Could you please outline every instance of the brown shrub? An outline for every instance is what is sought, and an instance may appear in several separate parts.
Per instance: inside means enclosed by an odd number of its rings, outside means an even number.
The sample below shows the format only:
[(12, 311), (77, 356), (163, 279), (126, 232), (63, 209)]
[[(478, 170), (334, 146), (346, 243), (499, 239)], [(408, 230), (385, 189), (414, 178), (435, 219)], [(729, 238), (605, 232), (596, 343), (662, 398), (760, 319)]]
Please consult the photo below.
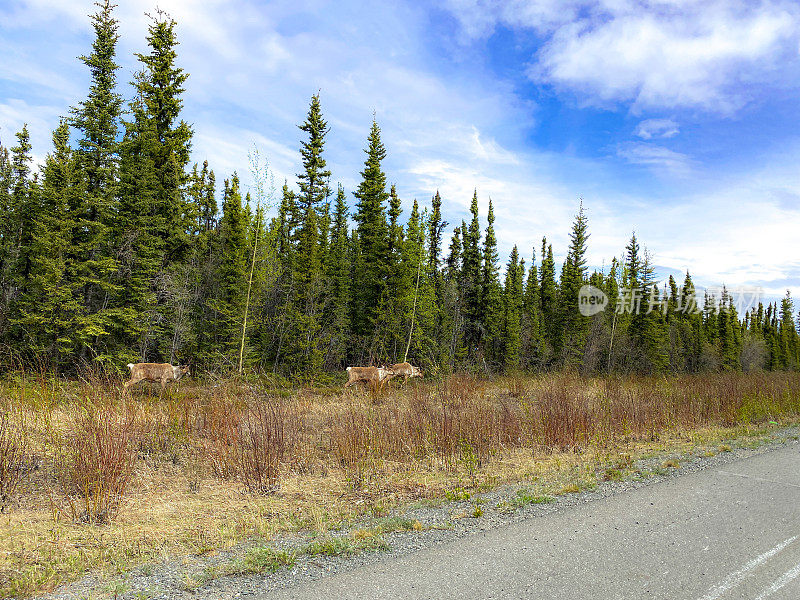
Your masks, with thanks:
[(329, 420), (331, 454), (342, 468), (353, 489), (359, 489), (363, 484), (367, 476), (370, 458), (375, 454), (374, 450), (372, 426), (374, 421), (372, 412), (356, 406), (351, 405), (342, 412), (332, 415)]
[(237, 476), (244, 487), (250, 492), (256, 494), (267, 494), (277, 490), (280, 466), (286, 452), (296, 448), (301, 428), (301, 417), (296, 405), (279, 398), (268, 398), (264, 400), (252, 403), (242, 414), (237, 426), (234, 457)]
[(30, 468), (26, 460), (26, 453), (28, 445), (28, 440), (24, 426), (14, 422), (7, 409), (3, 407), (0, 413), (0, 513), (4, 512), (11, 503), (22, 479)]
[(235, 477), (237, 468), (236, 447), (238, 436), (238, 430), (242, 412), (242, 407), (227, 399), (212, 398), (208, 403), (204, 404), (200, 412), (199, 423), (199, 430), (201, 438), (202, 453), (207, 458), (214, 476), (223, 479), (231, 479)]
[(57, 474), (74, 520), (84, 522), (100, 524), (109, 522), (118, 513), (131, 476), (136, 456), (131, 442), (135, 419), (133, 411), (125, 407), (119, 407), (109, 404), (98, 406), (87, 403), (75, 417), (62, 446), (57, 466)]

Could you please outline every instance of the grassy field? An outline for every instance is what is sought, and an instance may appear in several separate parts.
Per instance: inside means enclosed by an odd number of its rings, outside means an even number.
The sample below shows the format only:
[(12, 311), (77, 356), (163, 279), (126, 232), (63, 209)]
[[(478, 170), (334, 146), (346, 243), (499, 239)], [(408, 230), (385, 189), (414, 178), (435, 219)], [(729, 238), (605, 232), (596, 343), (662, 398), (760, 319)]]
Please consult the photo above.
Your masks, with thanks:
[(393, 382), (378, 394), (361, 389), (343, 390), (339, 387), (286, 387), (273, 380), (199, 382), (183, 381), (159, 397), (158, 388), (143, 384), (124, 395), (116, 381), (64, 381), (45, 377), (9, 376), (0, 386), (0, 597), (21, 597), (45, 591), (94, 569), (114, 575), (148, 560), (213, 552), (249, 538), (268, 539), (279, 532), (334, 529), (363, 515), (383, 516), (395, 507), (421, 499), (437, 501), (507, 483), (536, 481), (542, 494), (556, 495), (592, 487), (598, 480), (620, 478), (638, 457), (702, 446), (714, 453), (726, 438), (794, 423), (800, 418), (800, 377), (796, 374), (736, 373), (666, 378), (583, 379), (567, 374), (504, 377), (488, 381), (459, 375), (440, 381)]

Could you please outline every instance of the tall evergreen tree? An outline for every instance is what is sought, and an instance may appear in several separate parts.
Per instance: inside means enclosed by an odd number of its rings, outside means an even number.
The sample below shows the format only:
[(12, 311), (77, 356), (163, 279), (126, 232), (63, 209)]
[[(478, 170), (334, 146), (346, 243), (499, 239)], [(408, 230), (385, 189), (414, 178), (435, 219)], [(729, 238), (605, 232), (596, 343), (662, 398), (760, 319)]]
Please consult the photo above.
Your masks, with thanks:
[(323, 156), (325, 137), (329, 130), (328, 126), (322, 115), (318, 93), (312, 97), (306, 121), (298, 127), (308, 134), (308, 139), (302, 142), (300, 150), (304, 170), (297, 176), (300, 190), (297, 199), (297, 208), (301, 219), (297, 241), (297, 261), (295, 266), (299, 294), (306, 313), (315, 312), (315, 306), (319, 300), (315, 295), (321, 292), (319, 281), (321, 274), (321, 247), (320, 230), (324, 205), (330, 193), (329, 180), (331, 175)]
[(361, 175), (362, 179), (354, 195), (358, 201), (354, 218), (357, 224), (358, 253), (356, 259), (353, 293), (353, 326), (355, 333), (367, 337), (367, 352), (372, 353), (373, 337), (379, 328), (382, 308), (381, 301), (384, 297), (388, 267), (388, 230), (385, 205), (389, 196), (386, 190), (386, 177), (381, 164), (386, 155), (386, 151), (381, 139), (378, 124), (373, 120), (366, 150), (367, 158)]
[(139, 353), (142, 358), (172, 360), (177, 349), (179, 316), (186, 313), (189, 281), (181, 265), (190, 258), (200, 215), (191, 189), (192, 178), (187, 169), (191, 147), (192, 129), (181, 117), (183, 86), (188, 76), (176, 63), (177, 51), (176, 22), (160, 9), (151, 19), (146, 40), (150, 51), (136, 54), (142, 68), (137, 72), (133, 83), (136, 95), (128, 108), (133, 120), (125, 123), (125, 134), (121, 143), (120, 190), (120, 205), (116, 228), (123, 231), (115, 237), (125, 245), (118, 253), (122, 261), (121, 286), (123, 290), (117, 305), (127, 308), (130, 316), (124, 328), (133, 337), (139, 339)]
[(523, 356), (526, 364), (522, 366), (530, 366), (536, 368), (541, 367), (545, 352), (545, 343), (544, 343), (538, 270), (536, 266), (535, 248), (532, 253), (531, 266), (528, 272), (524, 293), (523, 302), (522, 332), (523, 344)]
[(291, 369), (313, 374), (321, 369), (323, 356), (320, 333), (323, 302), (322, 260), (326, 242), (329, 217), (326, 213), (327, 199), (330, 194), (329, 181), (331, 175), (323, 155), (325, 136), (328, 132), (328, 126), (322, 115), (318, 93), (312, 97), (306, 120), (299, 128), (308, 134), (308, 139), (302, 142), (300, 151), (304, 170), (298, 176), (299, 191), (296, 202), (300, 222), (296, 234), (294, 262), (294, 295), (291, 313), (296, 318), (289, 320), (289, 353), (296, 357)]
[(113, 227), (117, 211), (117, 178), (119, 166), (118, 132), (122, 110), (122, 97), (116, 90), (116, 73), (120, 67), (115, 61), (118, 38), (118, 22), (113, 15), (114, 6), (107, 0), (96, 3), (97, 10), (91, 18), (95, 36), (92, 45), (92, 53), (80, 58), (90, 70), (91, 82), (87, 98), (71, 110), (71, 126), (77, 131), (78, 139), (75, 157), (83, 191), (76, 199), (77, 205), (72, 208), (77, 221), (72, 242), (73, 250), (76, 256), (73, 275), (79, 283), (84, 298), (77, 334), (81, 348), (81, 357), (85, 360), (94, 357), (111, 359), (114, 340), (119, 334), (121, 317), (125, 311), (114, 307), (114, 300), (120, 289), (115, 281), (117, 266)]
[(484, 346), (487, 358), (493, 365), (502, 365), (503, 342), (502, 338), (503, 324), (503, 310), (502, 291), (499, 280), (497, 243), (494, 231), (494, 224), (495, 220), (492, 202), (490, 198), (487, 218), (488, 224), (484, 241), (483, 254), (482, 275), (481, 320), (484, 326)]
[(73, 269), (73, 258), (70, 253), (74, 224), (71, 208), (76, 205), (76, 199), (81, 193), (72, 150), (69, 146), (69, 126), (63, 119), (53, 135), (54, 150), (45, 160), (40, 197), (40, 213), (33, 226), (30, 257), (31, 262), (26, 289), (20, 300), (15, 324), (24, 332), (23, 343), (57, 370), (75, 350), (74, 341), (75, 316), (80, 313), (81, 305), (75, 282), (70, 276)]
[(461, 226), (455, 228), (450, 242), (448, 255), (444, 272), (444, 285), (441, 314), (443, 319), (442, 326), (442, 351), (440, 363), (447, 371), (452, 371), (457, 365), (462, 363), (467, 354), (464, 342), (463, 295), (462, 260), (462, 251), (461, 232), (467, 228), (463, 222)]
[(786, 296), (781, 299), (778, 341), (778, 363), (782, 369), (797, 370), (798, 366), (798, 334), (794, 320), (794, 305), (789, 291), (787, 291)]
[(197, 171), (197, 163), (193, 167), (189, 182), (187, 193), (194, 206), (192, 211), (195, 216), (196, 222), (193, 228), (197, 232), (201, 234), (215, 229), (218, 209), (215, 197), (215, 176), (214, 171), (209, 169), (208, 161), (204, 161), (201, 172)]
[(10, 278), (14, 290), (12, 297), (24, 291), (31, 268), (33, 251), (32, 247), (35, 224), (39, 216), (39, 208), (35, 182), (32, 176), (32, 162), (30, 138), (26, 124), (16, 135), (18, 144), (11, 149), (11, 185), (9, 219), (10, 228), (9, 241), (9, 256)]
[(409, 288), (414, 284), (413, 276), (416, 272), (416, 266), (410, 263), (405, 255), (405, 235), (400, 219), (402, 212), (401, 201), (396, 191), (396, 187), (392, 185), (389, 193), (387, 269), (387, 283), (381, 303), (382, 322), (382, 333), (380, 337), (378, 354), (394, 363), (402, 353), (406, 343), (403, 323), (405, 318), (403, 300), (407, 296)]
[(436, 193), (432, 198), (431, 211), (428, 228), (429, 260), (435, 280), (439, 282), (441, 243), (442, 245), (442, 235), (448, 224), (447, 222), (442, 220), (441, 210), (442, 202), (438, 189)]
[(12, 203), (12, 165), (9, 150), (3, 143), (0, 137), (0, 214), (4, 215), (0, 222), (0, 340), (4, 340), (8, 323), (8, 300), (12, 283), (11, 278), (13, 271), (10, 264), (11, 258), (11, 242), (14, 225), (15, 216)]
[(574, 365), (580, 361), (589, 326), (589, 319), (580, 313), (579, 306), (579, 291), (586, 281), (586, 247), (588, 238), (587, 227), (587, 220), (582, 202), (580, 208), (573, 224), (570, 240), (570, 246), (562, 269), (560, 281), (559, 312), (559, 321), (560, 331), (557, 346), (560, 351), (565, 364)]
[(8, 238), (6, 245), (6, 268), (3, 276), (5, 293), (2, 299), (5, 319), (17, 324), (16, 330), (11, 336), (17, 348), (29, 355), (26, 346), (29, 341), (25, 339), (24, 330), (20, 330), (21, 318), (25, 308), (25, 298), (30, 296), (31, 277), (35, 255), (36, 229), (42, 218), (36, 178), (31, 176), (32, 168), (31, 147), (27, 125), (16, 134), (18, 144), (11, 149), (11, 180), (8, 213), (4, 216)]
[(404, 272), (409, 275), (409, 280), (402, 299), (404, 318), (404, 331), (406, 344), (410, 349), (407, 357), (404, 350), (398, 353), (398, 360), (412, 358), (428, 367), (436, 357), (432, 334), (435, 323), (435, 294), (432, 278), (432, 270), (428, 261), (428, 249), (426, 245), (426, 225), (424, 216), (420, 214), (418, 204), (415, 199), (409, 219), (403, 249)]
[(524, 299), (523, 292), (524, 268), (524, 260), (520, 260), (517, 247), (514, 245), (507, 267), (503, 294), (504, 302), (504, 326), (503, 330), (504, 352), (504, 365), (506, 370), (515, 370), (520, 368), (521, 364), (522, 338), (522, 315)]
[(330, 366), (339, 367), (344, 364), (348, 349), (348, 338), (350, 331), (349, 307), (351, 294), (350, 281), (350, 252), (348, 230), (348, 209), (344, 190), (340, 184), (338, 188), (331, 234), (331, 247), (329, 259), (326, 263), (327, 269), (327, 276), (330, 282), (330, 300), (327, 305), (326, 321), (329, 325), (330, 341), (328, 356), (326, 362)]
[(718, 345), (718, 350), (723, 369), (728, 370), (735, 370), (739, 368), (739, 337), (736, 330), (738, 326), (738, 318), (731, 299), (726, 288), (723, 288), (719, 304), (720, 310), (718, 316), (717, 323), (718, 331), (717, 335)]
[(217, 272), (217, 296), (209, 303), (216, 314), (215, 328), (217, 337), (217, 346), (231, 369), (237, 364), (241, 330), (244, 313), (244, 304), (246, 293), (249, 251), (248, 242), (248, 218), (242, 200), (238, 175), (234, 174), (230, 181), (225, 181), (222, 203), (222, 215), (219, 225), (218, 252), (220, 260)]
[(178, 44), (175, 21), (159, 9), (148, 27), (147, 41), (150, 52), (136, 54), (143, 68), (136, 75), (134, 83), (136, 98), (131, 108), (135, 120), (140, 151), (151, 164), (154, 172), (150, 226), (156, 241), (160, 243), (162, 267), (170, 262), (183, 258), (189, 244), (186, 231), (191, 227), (187, 222), (191, 209), (184, 194), (188, 176), (186, 170), (189, 160), (193, 132), (189, 124), (180, 118), (183, 105), (184, 84), (189, 75), (176, 64)]
[(544, 361), (548, 361), (559, 332), (558, 309), (558, 290), (555, 277), (555, 263), (553, 255), (552, 245), (547, 245), (546, 236), (542, 238), (542, 260), (540, 274), (539, 295), (541, 303), (541, 316), (544, 327), (543, 331), (546, 342)]
[(482, 259), (480, 244), (481, 239), (478, 206), (477, 191), (475, 190), (471, 203), (470, 210), (472, 217), (468, 228), (462, 225), (462, 270), (461, 275), (462, 281), (463, 314), (465, 319), (464, 328), (464, 340), (469, 350), (473, 352), (481, 342), (483, 326), (482, 321), (482, 304), (483, 292)]

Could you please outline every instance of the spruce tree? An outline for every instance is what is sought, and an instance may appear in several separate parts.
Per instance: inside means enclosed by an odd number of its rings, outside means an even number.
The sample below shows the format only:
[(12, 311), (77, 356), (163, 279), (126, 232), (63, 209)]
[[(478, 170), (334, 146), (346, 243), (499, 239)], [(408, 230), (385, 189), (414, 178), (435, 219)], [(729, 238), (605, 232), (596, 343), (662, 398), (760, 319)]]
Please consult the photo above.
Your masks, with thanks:
[(531, 266), (528, 271), (523, 300), (523, 306), (522, 329), (524, 366), (529, 366), (537, 368), (541, 367), (545, 352), (543, 333), (540, 292), (538, 274), (535, 258), (535, 248), (532, 253)]
[(462, 250), (461, 233), (465, 228), (462, 221), (462, 226), (456, 227), (450, 242), (448, 255), (443, 275), (443, 298), (441, 302), (442, 328), (442, 349), (440, 361), (440, 365), (451, 371), (458, 365), (462, 363), (467, 354), (464, 342), (464, 322), (462, 310), (463, 303)]
[(132, 118), (124, 123), (125, 131), (120, 150), (121, 155), (118, 216), (116, 220), (117, 240), (125, 246), (116, 251), (121, 258), (120, 285), (123, 290), (116, 304), (131, 314), (123, 326), (126, 335), (137, 340), (141, 359), (172, 360), (179, 344), (182, 315), (187, 314), (191, 283), (183, 265), (191, 258), (200, 216), (209, 219), (209, 206), (203, 215), (191, 190), (192, 179), (187, 169), (191, 147), (192, 129), (181, 117), (183, 86), (188, 76), (177, 64), (175, 21), (160, 10), (151, 18), (146, 39), (150, 51), (136, 54), (142, 68), (134, 77), (135, 96), (128, 108)]
[[(643, 371), (660, 373), (666, 369), (668, 362), (668, 352), (666, 342), (666, 331), (664, 315), (664, 307), (656, 281), (651, 259), (646, 249), (643, 253), (643, 258), (638, 260), (640, 267), (637, 272), (641, 285), (641, 305), (639, 310), (633, 313), (631, 320), (630, 331), (643, 357), (638, 367)], [(631, 264), (637, 261), (632, 260)]]
[(555, 278), (555, 262), (553, 256), (552, 244), (548, 246), (546, 236), (542, 238), (542, 261), (540, 275), (539, 294), (541, 305), (541, 314), (544, 338), (546, 343), (544, 362), (547, 363), (551, 357), (551, 353), (558, 336), (558, 290)]
[(91, 18), (95, 34), (91, 53), (80, 60), (90, 69), (91, 83), (88, 97), (72, 110), (71, 124), (80, 134), (76, 155), (85, 183), (85, 192), (88, 211), (102, 217), (113, 210), (113, 186), (118, 166), (117, 149), (117, 138), (123, 101), (121, 95), (116, 92), (116, 72), (121, 67), (115, 62), (119, 23), (113, 16), (114, 5), (108, 0), (94, 3), (98, 10)]
[(189, 331), (184, 334), (184, 350), (198, 366), (214, 361), (216, 331), (207, 325), (213, 321), (213, 312), (210, 305), (216, 294), (216, 275), (219, 258), (218, 249), (218, 210), (216, 196), (214, 172), (205, 161), (199, 174), (194, 168), (190, 181), (188, 195), (192, 204), (196, 223), (194, 227), (194, 239), (189, 259), (185, 266), (191, 285), (190, 325)]
[(518, 248), (514, 246), (508, 262), (503, 293), (504, 305), (504, 326), (503, 330), (504, 352), (504, 368), (511, 371), (519, 369), (521, 365), (522, 335), (522, 326), (521, 319), (524, 300), (523, 296), (524, 262), (519, 259)]
[(483, 247), (481, 287), (482, 292), (481, 303), (481, 315), (480, 320), (484, 326), (484, 346), (487, 360), (495, 366), (502, 366), (503, 339), (502, 341), (503, 321), (502, 291), (499, 280), (497, 244), (494, 229), (495, 220), (492, 202), (490, 198), (487, 219), (488, 223)]
[(399, 220), (402, 211), (401, 200), (397, 194), (395, 184), (390, 187), (388, 218), (387, 283), (381, 303), (382, 324), (377, 349), (378, 355), (396, 363), (406, 344), (404, 329), (405, 311), (402, 300), (407, 296), (409, 288), (414, 285), (413, 278), (417, 268), (405, 259), (405, 234)]
[(7, 220), (8, 241), (7, 246), (7, 269), (4, 275), (6, 296), (3, 297), (5, 318), (17, 326), (11, 332), (11, 338), (17, 350), (21, 352), (29, 358), (33, 358), (29, 349), (31, 341), (22, 326), (26, 305), (26, 299), (31, 295), (31, 277), (36, 251), (36, 231), (42, 217), (37, 182), (36, 178), (31, 176), (32, 166), (31, 147), (27, 125), (23, 125), (22, 130), (16, 134), (18, 144), (11, 149), (11, 184), (8, 213), (4, 216)]
[(288, 182), (285, 181), (282, 189), (281, 200), (277, 219), (278, 237), (278, 253), (282, 260), (284, 274), (290, 274), (292, 269), (294, 253), (295, 253), (295, 233), (298, 223), (298, 213), (295, 192), (289, 189)]
[(70, 252), (74, 226), (71, 207), (75, 206), (81, 193), (72, 150), (69, 146), (69, 126), (63, 119), (53, 135), (54, 150), (45, 160), (40, 197), (40, 214), (34, 223), (30, 256), (31, 262), (27, 288), (20, 300), (15, 324), (25, 333), (23, 340), (26, 346), (43, 358), (56, 372), (75, 351), (75, 316), (80, 313), (81, 306), (75, 283), (70, 276), (73, 269), (73, 258)]
[(365, 152), (367, 156), (361, 175), (362, 179), (354, 195), (358, 201), (354, 218), (357, 224), (358, 252), (354, 271), (353, 292), (353, 327), (356, 334), (367, 337), (367, 352), (374, 350), (372, 337), (379, 331), (382, 309), (381, 302), (384, 297), (388, 272), (388, 230), (385, 205), (389, 196), (386, 190), (386, 176), (382, 169), (381, 163), (387, 154), (381, 139), (378, 124), (373, 120)]
[(428, 228), (429, 261), (437, 288), (437, 295), (439, 292), (440, 280), (439, 276), (440, 272), (440, 258), (442, 239), (442, 235), (448, 224), (447, 222), (442, 220), (441, 210), (442, 202), (438, 189), (436, 193), (432, 198), (431, 211)]
[[(435, 322), (435, 294), (426, 244), (426, 225), (424, 216), (420, 214), (418, 204), (415, 199), (409, 219), (403, 249), (403, 271), (409, 275), (409, 280), (402, 299), (404, 318), (403, 329), (405, 336), (405, 346), (402, 353), (398, 353), (398, 360), (411, 359), (428, 367), (435, 357), (433, 333)], [(410, 349), (406, 357), (405, 347)]]
[(318, 93), (312, 97), (306, 120), (299, 128), (309, 136), (301, 144), (300, 152), (304, 169), (298, 176), (299, 193), (296, 198), (296, 209), (300, 220), (295, 242), (292, 308), (289, 314), (295, 317), (288, 322), (287, 352), (294, 357), (291, 369), (315, 375), (320, 369), (323, 357), (320, 336), (323, 300), (322, 262), (329, 218), (325, 215), (326, 201), (330, 194), (329, 181), (331, 175), (323, 156), (325, 136), (328, 132), (328, 126), (322, 115)]
[(305, 122), (297, 127), (308, 134), (308, 139), (302, 142), (300, 151), (304, 171), (298, 174), (299, 196), (299, 204), (301, 211), (305, 212), (312, 208), (319, 211), (331, 193), (329, 182), (331, 175), (323, 156), (325, 137), (330, 130), (322, 115), (319, 93), (312, 96), (308, 113)]
[(222, 353), (229, 368), (233, 368), (237, 363), (240, 338), (246, 293), (249, 251), (248, 244), (248, 222), (245, 209), (242, 204), (238, 175), (234, 174), (230, 181), (225, 180), (222, 203), (222, 215), (219, 225), (218, 252), (220, 260), (217, 272), (217, 296), (209, 303), (216, 315), (214, 326), (217, 337), (217, 347)]
[(589, 319), (580, 313), (579, 306), (579, 291), (586, 281), (586, 247), (588, 238), (587, 227), (587, 219), (581, 202), (580, 208), (572, 227), (569, 250), (562, 269), (560, 281), (559, 309), (559, 336), (557, 342), (557, 347), (565, 364), (574, 365), (580, 361), (589, 327)]
[(781, 301), (778, 340), (778, 358), (777, 362), (782, 369), (787, 370), (797, 370), (798, 366), (798, 335), (794, 320), (794, 308), (792, 299), (788, 289), (786, 295)]
[(697, 372), (701, 367), (702, 353), (705, 341), (703, 330), (703, 321), (701, 312), (697, 303), (696, 290), (689, 272), (687, 271), (682, 285), (679, 291), (678, 321), (683, 327), (684, 334), (682, 336), (684, 363), (684, 369), (690, 372)]
[(183, 192), (188, 179), (186, 170), (189, 160), (193, 132), (190, 126), (180, 118), (183, 105), (184, 84), (188, 76), (176, 63), (178, 42), (175, 30), (177, 23), (160, 9), (151, 20), (146, 38), (149, 49), (148, 54), (136, 53), (143, 69), (136, 74), (134, 83), (136, 99), (131, 108), (135, 120), (141, 153), (151, 162), (154, 173), (150, 226), (154, 236), (160, 244), (162, 268), (173, 261), (183, 258), (190, 245), (186, 233), (189, 226), (186, 219), (192, 213)]
[(348, 353), (348, 343), (350, 328), (349, 307), (351, 294), (350, 281), (350, 254), (348, 216), (348, 209), (344, 190), (340, 184), (338, 187), (331, 233), (331, 247), (328, 261), (326, 262), (327, 274), (330, 284), (330, 299), (326, 306), (326, 320), (330, 334), (330, 344), (326, 363), (331, 366), (341, 367), (344, 363)]
[(4, 216), (0, 221), (0, 341), (4, 341), (6, 337), (6, 332), (8, 325), (8, 306), (7, 302), (9, 297), (12, 283), (11, 278), (13, 271), (11, 267), (11, 241), (16, 216), (13, 210), (11, 191), (13, 187), (12, 182), (12, 169), (9, 149), (2, 144), (2, 140), (0, 137), (0, 213)]
[(107, 0), (96, 4), (98, 11), (91, 17), (95, 35), (92, 45), (92, 53), (80, 58), (90, 70), (91, 82), (87, 98), (71, 110), (70, 125), (77, 131), (78, 139), (75, 157), (83, 191), (73, 209), (76, 222), (72, 244), (76, 258), (73, 275), (81, 289), (83, 305), (76, 334), (83, 358), (115, 359), (121, 364), (128, 356), (112, 357), (113, 344), (119, 333), (124, 308), (115, 306), (115, 299), (120, 289), (116, 281), (117, 266), (113, 227), (117, 212), (117, 178), (119, 166), (119, 146), (118, 141), (119, 123), (122, 110), (122, 97), (116, 90), (116, 72), (120, 67), (115, 61), (118, 36), (118, 22), (113, 16), (114, 6)]
[(321, 254), (322, 244), (320, 229), (324, 229), (323, 216), (324, 206), (330, 193), (329, 182), (331, 173), (326, 167), (326, 162), (323, 156), (325, 137), (329, 129), (322, 115), (318, 93), (312, 97), (306, 121), (298, 127), (308, 135), (308, 139), (301, 143), (300, 152), (304, 169), (297, 177), (300, 190), (296, 200), (300, 221), (297, 233), (296, 274), (301, 311), (308, 315), (312, 320), (316, 318), (317, 305), (319, 301), (321, 269)]
[(483, 287), (480, 225), (478, 211), (477, 191), (475, 189), (470, 208), (472, 217), (468, 228), (462, 224), (462, 289), (464, 324), (464, 341), (470, 351), (474, 352), (482, 340), (482, 309)]
[(32, 263), (34, 228), (39, 216), (39, 211), (36, 182), (32, 176), (32, 162), (30, 138), (26, 124), (16, 135), (18, 144), (11, 149), (11, 169), (12, 181), (10, 199), (9, 222), (10, 226), (9, 245), (9, 276), (13, 291), (12, 298), (25, 290)]
[(125, 134), (120, 145), (119, 196), (118, 214), (112, 229), (112, 237), (116, 240), (118, 265), (115, 281), (119, 290), (115, 297), (115, 304), (126, 309), (130, 318), (119, 324), (116, 336), (122, 348), (135, 348), (135, 355), (129, 358), (133, 362), (162, 359), (158, 352), (158, 336), (154, 334), (162, 315), (157, 308), (157, 293), (154, 283), (162, 262), (164, 244), (154, 224), (155, 196), (158, 185), (152, 156), (144, 151), (144, 140), (148, 138), (147, 122), (140, 120), (125, 124)]
[(740, 366), (739, 359), (741, 349), (740, 347), (741, 337), (739, 331), (738, 315), (733, 304), (733, 300), (724, 286), (723, 288), (720, 303), (720, 311), (718, 317), (718, 343), (719, 353), (722, 363), (723, 370), (738, 370)]
[(205, 233), (215, 229), (218, 209), (215, 197), (215, 178), (214, 171), (210, 170), (207, 159), (203, 164), (201, 172), (197, 171), (197, 164), (193, 165), (192, 173), (189, 178), (189, 183), (187, 194), (193, 206), (192, 211), (196, 221), (192, 228), (199, 234)]

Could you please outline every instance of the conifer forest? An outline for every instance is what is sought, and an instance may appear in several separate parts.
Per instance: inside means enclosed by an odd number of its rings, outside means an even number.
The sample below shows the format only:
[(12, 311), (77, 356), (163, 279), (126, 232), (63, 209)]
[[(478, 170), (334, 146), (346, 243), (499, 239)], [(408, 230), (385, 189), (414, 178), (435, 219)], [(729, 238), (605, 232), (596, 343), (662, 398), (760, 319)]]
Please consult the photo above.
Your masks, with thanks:
[[(81, 60), (92, 75), (84, 100), (65, 109), (49, 148), (36, 148), (44, 163), (35, 166), (27, 126), (12, 135), (3, 128), (0, 155), (0, 362), (3, 369), (28, 368), (69, 375), (88, 367), (123, 372), (127, 362), (192, 362), (196, 370), (223, 374), (240, 371), (312, 377), (356, 364), (377, 365), (410, 359), (432, 373), (489, 373), (570, 369), (583, 373), (675, 373), (728, 370), (797, 370), (800, 360), (797, 315), (789, 294), (779, 303), (756, 304), (740, 315), (729, 292), (698, 296), (689, 272), (682, 281), (657, 282), (651, 257), (635, 234), (609, 268), (591, 272), (585, 259), (592, 226), (582, 205), (577, 209), (564, 262), (558, 265), (546, 236), (536, 248), (514, 247), (509, 256), (499, 256), (492, 201), (475, 193), (467, 222), (447, 223), (441, 214), (445, 199), (436, 190), (406, 213), (382, 162), (391, 150), (383, 145), (379, 123), (373, 120), (365, 140), (363, 166), (356, 189), (344, 189), (326, 163), (327, 124), (322, 93), (312, 96), (302, 123), (296, 178), (271, 191), (266, 177), (245, 193), (237, 173), (219, 173), (211, 163), (190, 164), (193, 134), (202, 125), (187, 123), (182, 116), (184, 84), (189, 74), (178, 66), (179, 24), (162, 11), (153, 15), (130, 95), (123, 93), (116, 64), (118, 28), (111, 3), (104, 1), (92, 18), (94, 40)], [(607, 308), (591, 316), (579, 311), (580, 291), (586, 284), (604, 292)], [(626, 289), (637, 291), (636, 310), (624, 310)]]

